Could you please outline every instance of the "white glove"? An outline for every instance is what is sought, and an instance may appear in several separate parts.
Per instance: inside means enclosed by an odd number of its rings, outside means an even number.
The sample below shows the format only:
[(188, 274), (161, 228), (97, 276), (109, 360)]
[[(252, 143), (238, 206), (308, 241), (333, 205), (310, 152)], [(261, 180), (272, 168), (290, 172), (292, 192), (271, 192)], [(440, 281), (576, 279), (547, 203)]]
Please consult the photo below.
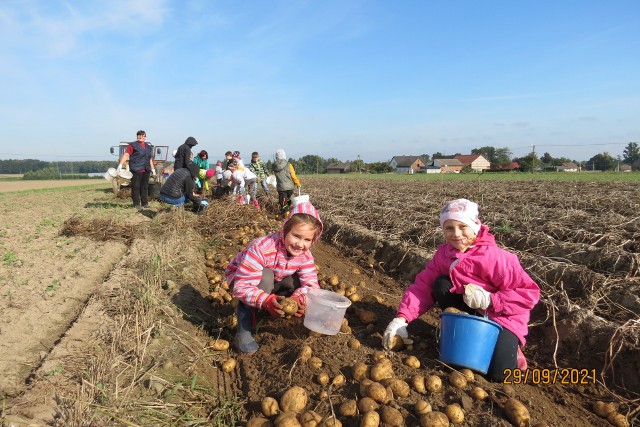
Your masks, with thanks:
[(395, 317), (389, 324), (386, 329), (384, 333), (382, 342), (385, 349), (389, 350), (391, 349), (392, 339), (396, 334), (401, 337), (405, 345), (413, 344), (413, 340), (408, 338), (407, 323), (406, 319), (399, 317)]
[(491, 293), (485, 290), (481, 287), (477, 285), (473, 284), (464, 285), (464, 291), (463, 300), (470, 308), (486, 310), (491, 303)]
[(117, 171), (120, 171), (121, 170), (123, 166), (122, 164), (118, 164), (117, 169)]
[(155, 177), (156, 175), (156, 170), (154, 169), (151, 170), (151, 175)]

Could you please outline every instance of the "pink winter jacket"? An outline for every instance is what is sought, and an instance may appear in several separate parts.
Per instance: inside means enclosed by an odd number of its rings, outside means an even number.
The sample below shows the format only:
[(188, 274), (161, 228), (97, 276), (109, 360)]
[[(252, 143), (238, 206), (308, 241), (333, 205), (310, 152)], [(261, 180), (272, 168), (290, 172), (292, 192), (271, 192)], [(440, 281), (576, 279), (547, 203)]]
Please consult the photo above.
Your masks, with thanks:
[[(424, 270), (417, 274), (413, 284), (408, 287), (399, 306), (397, 316), (404, 317), (409, 322), (419, 317), (433, 306), (435, 302), (432, 296), (431, 289), (437, 277), (444, 275), (450, 276), (453, 285), (451, 291), (458, 294), (464, 294), (464, 285), (471, 283), (482, 287), (491, 294), (491, 303), (486, 312), (489, 318), (515, 334), (523, 347), (528, 330), (527, 326), (530, 316), (530, 311), (539, 300), (540, 288), (523, 269), (516, 255), (497, 246), (494, 237), (486, 226), (482, 225), (475, 244), (462, 253), (448, 244), (439, 245), (434, 256), (427, 264)], [(452, 267), (455, 260), (459, 261)]]
[[(315, 260), (310, 250), (294, 257), (288, 254), (284, 244), (284, 231), (267, 235), (256, 239), (249, 243), (247, 247), (237, 254), (225, 270), (225, 276), (228, 283), (233, 289), (233, 296), (247, 305), (261, 309), (263, 304), (269, 295), (257, 287), (262, 279), (262, 271), (266, 268), (273, 269), (275, 282), (297, 273), (301, 283), (301, 287), (295, 290), (293, 295), (300, 297), (302, 302), (306, 303), (306, 294), (310, 288), (319, 288)], [(316, 239), (318, 239), (322, 230), (322, 224), (319, 214), (313, 205), (307, 201), (299, 204), (291, 210), (290, 214), (284, 222), (283, 227), (295, 214), (302, 213), (311, 215), (320, 221), (321, 229)]]

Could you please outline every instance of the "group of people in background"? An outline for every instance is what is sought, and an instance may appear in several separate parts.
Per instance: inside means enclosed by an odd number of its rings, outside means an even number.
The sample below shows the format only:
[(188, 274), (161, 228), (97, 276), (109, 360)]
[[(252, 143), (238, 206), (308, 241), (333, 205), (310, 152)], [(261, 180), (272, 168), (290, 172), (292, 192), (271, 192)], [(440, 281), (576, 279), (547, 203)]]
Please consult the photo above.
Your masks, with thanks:
[[(191, 136), (173, 152), (174, 160), (173, 173), (169, 174), (160, 190), (159, 199), (179, 208), (190, 201), (193, 205), (193, 212), (204, 212), (208, 203), (206, 198), (209, 193), (213, 198), (229, 195), (239, 204), (252, 204), (256, 209), (260, 208), (258, 200), (258, 184), (260, 184), (265, 194), (269, 194), (268, 178), (272, 176), (265, 162), (261, 160), (258, 152), (254, 151), (251, 156), (251, 160), (246, 166), (239, 151), (227, 151), (223, 160), (218, 162), (212, 167), (207, 150), (201, 150), (195, 157), (193, 149), (199, 142)], [(139, 209), (148, 208), (149, 199), (148, 189), (150, 175), (156, 176), (152, 146), (146, 142), (146, 132), (140, 129), (137, 133), (137, 140), (129, 145), (119, 160), (118, 171), (123, 168), (127, 161), (132, 174), (131, 185), (133, 206)], [(275, 154), (275, 161), (272, 168), (281, 213), (287, 213), (291, 207), (291, 197), (295, 189), (300, 187), (300, 182), (295, 173), (294, 167), (287, 159), (284, 149), (278, 149)]]

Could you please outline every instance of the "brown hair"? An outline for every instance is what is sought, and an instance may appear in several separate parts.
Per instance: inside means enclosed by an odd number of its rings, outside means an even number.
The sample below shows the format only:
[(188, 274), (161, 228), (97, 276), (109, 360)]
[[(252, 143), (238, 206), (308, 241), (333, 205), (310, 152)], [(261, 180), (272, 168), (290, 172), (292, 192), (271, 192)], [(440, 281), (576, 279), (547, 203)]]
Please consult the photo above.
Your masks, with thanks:
[(203, 156), (207, 156), (208, 159), (208, 154), (206, 150), (203, 150), (197, 155), (201, 158), (203, 158)]
[(296, 213), (289, 218), (286, 222), (283, 227), (283, 234), (286, 236), (291, 230), (295, 225), (303, 224), (308, 225), (312, 225), (314, 228), (314, 242), (318, 237), (322, 230), (322, 226), (319, 220), (312, 215), (304, 213)]

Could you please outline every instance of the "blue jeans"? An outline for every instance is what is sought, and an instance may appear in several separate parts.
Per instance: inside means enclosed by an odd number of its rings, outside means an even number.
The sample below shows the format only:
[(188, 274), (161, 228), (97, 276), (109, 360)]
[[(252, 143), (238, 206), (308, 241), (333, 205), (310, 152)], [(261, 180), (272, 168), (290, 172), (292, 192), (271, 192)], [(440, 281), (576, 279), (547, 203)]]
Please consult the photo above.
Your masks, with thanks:
[(161, 193), (159, 197), (160, 197), (161, 200), (165, 202), (179, 207), (184, 205), (186, 203), (187, 199), (186, 195), (180, 196), (176, 198), (173, 198), (165, 195)]

